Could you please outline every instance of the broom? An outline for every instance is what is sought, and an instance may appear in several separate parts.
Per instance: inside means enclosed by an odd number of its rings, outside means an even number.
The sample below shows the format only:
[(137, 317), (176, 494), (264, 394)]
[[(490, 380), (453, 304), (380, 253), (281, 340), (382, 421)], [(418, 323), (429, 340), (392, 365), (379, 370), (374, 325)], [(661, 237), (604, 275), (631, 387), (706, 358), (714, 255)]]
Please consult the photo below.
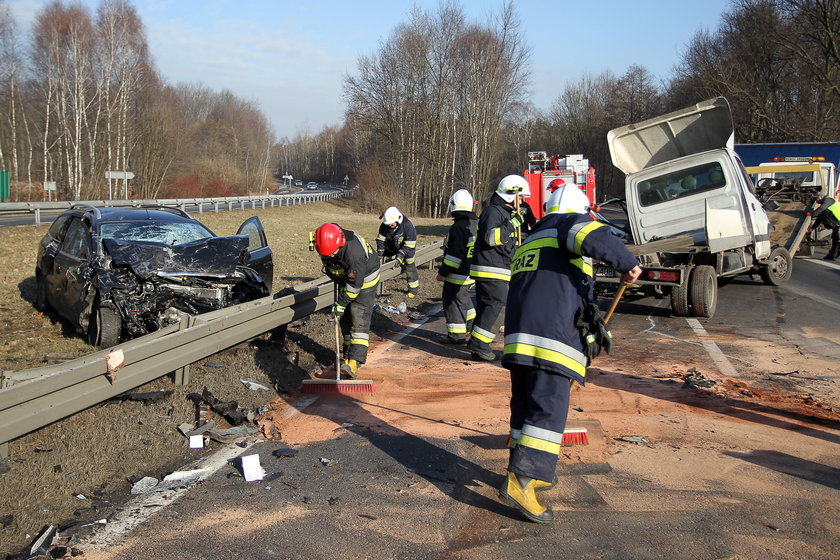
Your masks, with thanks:
[(336, 379), (311, 379), (302, 381), (301, 392), (306, 393), (337, 393), (374, 392), (373, 380), (360, 380), (356, 379), (344, 380), (341, 379), (340, 358), (340, 342), (341, 336), (338, 316), (334, 314), (335, 338), (335, 365)]
[[(581, 445), (587, 445), (589, 442), (586, 428), (565, 428), (562, 437), (562, 446)], [(625, 290), (627, 285), (622, 283), (619, 288), (605, 316), (604, 323), (607, 324), (612, 316)]]

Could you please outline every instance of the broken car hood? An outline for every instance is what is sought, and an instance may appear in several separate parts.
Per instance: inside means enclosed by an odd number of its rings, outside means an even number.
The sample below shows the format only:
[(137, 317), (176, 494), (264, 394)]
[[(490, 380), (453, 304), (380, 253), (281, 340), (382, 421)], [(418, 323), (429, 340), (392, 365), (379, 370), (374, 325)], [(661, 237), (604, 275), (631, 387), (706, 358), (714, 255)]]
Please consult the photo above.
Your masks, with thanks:
[(608, 132), (607, 138), (613, 164), (627, 174), (635, 173), (651, 166), (686, 156), (721, 148), (734, 148), (734, 127), (728, 102), (724, 97), (717, 97), (677, 111), (641, 122), (614, 129)]
[(237, 267), (243, 260), (243, 255), (250, 244), (247, 236), (239, 235), (227, 237), (215, 237), (187, 244), (172, 246), (157, 243), (128, 241), (112, 239), (103, 240), (105, 248), (115, 266), (129, 266), (139, 278), (144, 279), (154, 276), (188, 276), (225, 277), (233, 275)]

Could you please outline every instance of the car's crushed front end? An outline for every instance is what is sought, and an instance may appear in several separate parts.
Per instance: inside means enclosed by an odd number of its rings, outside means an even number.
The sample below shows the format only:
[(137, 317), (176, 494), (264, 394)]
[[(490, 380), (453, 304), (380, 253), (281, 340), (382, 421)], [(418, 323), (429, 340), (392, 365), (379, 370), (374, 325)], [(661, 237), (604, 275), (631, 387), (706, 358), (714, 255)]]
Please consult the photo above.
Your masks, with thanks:
[(214, 237), (179, 245), (109, 239), (103, 241), (108, 266), (100, 268), (97, 278), (98, 290), (103, 303), (113, 306), (120, 314), (125, 335), (131, 338), (143, 335), (177, 322), (186, 315), (195, 315), (264, 297), (270, 293), (265, 281), (255, 272), (246, 266), (248, 243), (247, 236)]

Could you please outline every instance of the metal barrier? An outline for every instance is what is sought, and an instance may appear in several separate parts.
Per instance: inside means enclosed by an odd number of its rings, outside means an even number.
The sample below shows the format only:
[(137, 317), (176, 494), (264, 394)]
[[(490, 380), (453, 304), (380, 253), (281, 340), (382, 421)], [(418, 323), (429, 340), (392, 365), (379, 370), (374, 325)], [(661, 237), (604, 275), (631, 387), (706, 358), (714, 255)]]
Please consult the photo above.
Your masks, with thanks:
[[(8, 456), (8, 442), (35, 430), (175, 371), (177, 382), (188, 383), (190, 364), (273, 329), (305, 317), (333, 304), (333, 283), (325, 277), (291, 287), (287, 295), (277, 294), (247, 303), (184, 319), (179, 323), (108, 349), (99, 351), (61, 364), (19, 371), (0, 371), (0, 456)], [(432, 261), (442, 255), (442, 240), (417, 249), (416, 260), (418, 265)], [(109, 379), (105, 356), (122, 349), (125, 365), (116, 372), (112, 383)], [(400, 275), (399, 263), (390, 260), (380, 270), (382, 282)]]
[(0, 203), (0, 214), (34, 214), (34, 225), (41, 225), (41, 213), (45, 211), (59, 212), (69, 209), (75, 204), (86, 204), (99, 207), (139, 207), (153, 205), (176, 206), (183, 210), (188, 206), (198, 206), (198, 213), (203, 213), (206, 207), (210, 207), (214, 212), (218, 212), (221, 204), (227, 210), (233, 210), (236, 206), (240, 209), (266, 207), (297, 205), (334, 199), (353, 195), (354, 190), (345, 189), (319, 193), (305, 193), (243, 197), (225, 197), (190, 199), (109, 200), (67, 201), (45, 202), (28, 202)]

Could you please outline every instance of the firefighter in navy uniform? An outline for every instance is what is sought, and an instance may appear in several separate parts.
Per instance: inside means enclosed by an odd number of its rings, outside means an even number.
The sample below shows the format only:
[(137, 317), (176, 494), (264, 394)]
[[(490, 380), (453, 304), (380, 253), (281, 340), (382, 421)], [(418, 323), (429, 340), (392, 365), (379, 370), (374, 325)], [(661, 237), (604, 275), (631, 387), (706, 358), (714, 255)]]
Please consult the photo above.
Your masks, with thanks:
[(381, 216), (382, 220), (376, 240), (377, 250), (378, 255), (388, 258), (395, 258), (401, 266), (401, 272), (406, 273), (408, 288), (408, 298), (415, 298), (419, 292), (419, 276), (415, 262), (415, 255), (417, 236), (415, 227), (409, 219), (404, 217), (402, 213), (395, 207), (389, 207)]
[(340, 325), (344, 343), (344, 349), (341, 367), (341, 372), (351, 378), (356, 378), (358, 369), (366, 360), (369, 343), (369, 333), (375, 298), (376, 287), (379, 281), (379, 260), (377, 255), (362, 237), (333, 223), (325, 223), (315, 230), (314, 245), (322, 260), (325, 274), (337, 284), (337, 296), (331, 311), (340, 318)]
[(450, 344), (465, 344), (468, 330), (476, 315), (469, 292), (469, 287), (476, 282), (470, 278), (470, 261), (468, 250), (474, 241), (478, 217), (474, 211), (474, 200), (469, 191), (462, 189), (455, 192), (449, 199), (449, 210), (453, 219), (453, 223), (444, 242), (443, 260), (438, 272), (437, 280), (443, 282), (442, 301), (445, 313), (447, 334), (437, 338), (438, 342)]
[(468, 347), (474, 360), (492, 361), (496, 358), (490, 347), (498, 330), (498, 321), (507, 297), (511, 260), (517, 244), (517, 231), (524, 224), (525, 210), (515, 211), (516, 198), (528, 184), (522, 176), (510, 175), (501, 180), (488, 205), (482, 212), (478, 221), (475, 242), (473, 248), (470, 275), (476, 282), (476, 316), (471, 332)]
[(530, 520), (544, 524), (553, 520), (553, 512), (538, 503), (535, 490), (551, 487), (556, 479), (555, 471), (567, 415), (572, 380), (584, 384), (587, 365), (600, 349), (599, 344), (609, 349), (609, 336), (594, 299), (594, 280), (591, 259), (604, 261), (621, 273), (621, 282), (632, 284), (641, 272), (637, 260), (617, 237), (613, 236), (608, 228), (588, 217), (589, 201), (577, 187), (566, 187), (552, 192), (546, 204), (546, 216), (539, 222), (516, 253), (511, 266), (512, 275), (505, 313), (505, 344), (502, 366), (510, 370), (512, 388), (510, 426), (510, 455), (507, 475), (500, 491), (501, 498), (521, 511)]
[(813, 222), (811, 228), (820, 225), (831, 230), (831, 246), (827, 254), (823, 259), (833, 261), (840, 257), (840, 204), (833, 198), (821, 195), (814, 199), (821, 204), (812, 214)]

